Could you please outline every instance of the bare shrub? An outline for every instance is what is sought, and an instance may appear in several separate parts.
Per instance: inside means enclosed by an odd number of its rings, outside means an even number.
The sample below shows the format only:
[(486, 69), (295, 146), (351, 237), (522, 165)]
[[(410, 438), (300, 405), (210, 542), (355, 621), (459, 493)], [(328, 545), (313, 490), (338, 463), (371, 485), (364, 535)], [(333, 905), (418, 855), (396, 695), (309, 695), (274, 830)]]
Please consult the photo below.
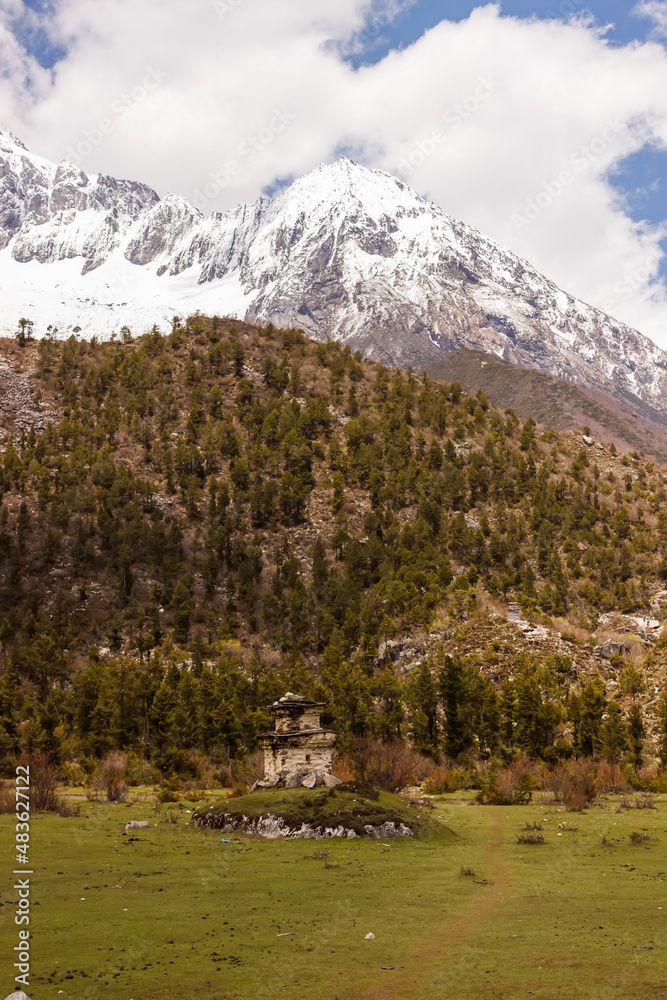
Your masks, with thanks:
[(463, 788), (469, 787), (471, 779), (469, 771), (464, 768), (460, 767), (437, 766), (433, 770), (424, 783), (423, 788), (425, 793), (433, 795), (442, 794), (457, 791)]
[(525, 829), (527, 830), (540, 831), (542, 828), (542, 820), (537, 821), (525, 821)]
[(584, 758), (580, 758), (573, 761), (559, 765), (544, 776), (543, 786), (546, 791), (550, 792), (554, 801), (565, 804), (567, 808), (573, 811), (580, 811), (584, 809), (594, 801), (598, 794), (597, 771), (594, 762)]
[(228, 795), (229, 798), (233, 798), (242, 797), (249, 793), (249, 786), (244, 783), (240, 783), (235, 785)]
[(524, 757), (520, 760), (514, 762), (505, 768), (498, 770), (491, 769), (482, 780), (482, 787), (477, 796), (477, 801), (482, 804), (493, 805), (517, 805), (528, 804), (531, 800), (533, 791), (539, 786), (539, 767), (531, 762), (528, 758)]
[(15, 809), (15, 792), (10, 784), (2, 779), (0, 779), (0, 814), (14, 813)]
[(54, 812), (64, 816), (78, 815), (80, 807), (74, 808), (57, 793), (57, 782), (55, 770), (45, 755), (40, 753), (36, 753), (26, 758), (23, 762), (29, 767), (30, 779), (30, 802), (32, 811), (45, 811)]
[(127, 776), (128, 766), (127, 755), (120, 751), (112, 751), (105, 756), (101, 762), (93, 777), (93, 787), (106, 794), (107, 801), (114, 802), (119, 802), (124, 800), (127, 794), (127, 785), (125, 780)]
[(460, 866), (460, 876), (465, 877), (474, 877), (476, 872), (470, 867)]
[(598, 762), (597, 767), (597, 785), (599, 794), (617, 794), (623, 791), (628, 787), (622, 771), (618, 764), (613, 763), (603, 760)]
[(247, 790), (256, 781), (264, 777), (264, 757), (262, 751), (258, 751), (249, 754), (241, 760), (234, 760), (230, 763), (227, 775), (227, 784), (231, 785), (235, 788), (244, 788)]
[(540, 845), (545, 843), (545, 839), (542, 833), (530, 831), (525, 832), (521, 832), (517, 834), (517, 843), (524, 845)]
[(331, 772), (345, 784), (355, 781), (351, 762), (347, 756), (339, 756), (336, 760)]
[(635, 845), (639, 845), (653, 839), (651, 834), (647, 831), (635, 831), (630, 834), (630, 838), (631, 842)]
[(633, 809), (637, 810), (648, 809), (657, 809), (657, 805), (653, 797), (649, 796), (641, 796), (631, 799), (627, 796), (623, 796), (619, 805), (619, 809), (625, 809), (629, 810)]
[(59, 800), (57, 793), (57, 781), (55, 771), (53, 767), (45, 756), (40, 754), (35, 754), (29, 759), (30, 779), (30, 800), (32, 809), (36, 811), (57, 811)]
[(362, 785), (376, 787), (390, 791), (398, 791), (410, 785), (420, 784), (433, 770), (433, 762), (415, 751), (405, 743), (397, 740), (385, 742), (368, 737), (357, 737), (352, 743), (345, 758), (355, 781)]

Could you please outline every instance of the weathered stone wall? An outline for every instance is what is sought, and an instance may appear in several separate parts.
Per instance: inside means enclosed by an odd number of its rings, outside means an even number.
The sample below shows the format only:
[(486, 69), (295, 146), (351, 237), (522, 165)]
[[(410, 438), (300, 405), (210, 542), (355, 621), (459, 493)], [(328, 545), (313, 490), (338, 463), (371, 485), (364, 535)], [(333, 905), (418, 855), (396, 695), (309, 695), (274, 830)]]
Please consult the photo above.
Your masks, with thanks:
[(315, 771), (330, 772), (333, 762), (333, 743), (336, 736), (332, 733), (319, 732), (310, 736), (300, 735), (297, 745), (291, 745), (290, 737), (280, 740), (266, 738), (263, 742), (265, 761), (265, 777), (269, 779), (277, 776), (295, 773), (309, 773)]
[(278, 715), (276, 719), (276, 732), (291, 732), (305, 730), (316, 730), (320, 729), (320, 719), (321, 709), (314, 707), (303, 710), (299, 713), (292, 712), (283, 716)]

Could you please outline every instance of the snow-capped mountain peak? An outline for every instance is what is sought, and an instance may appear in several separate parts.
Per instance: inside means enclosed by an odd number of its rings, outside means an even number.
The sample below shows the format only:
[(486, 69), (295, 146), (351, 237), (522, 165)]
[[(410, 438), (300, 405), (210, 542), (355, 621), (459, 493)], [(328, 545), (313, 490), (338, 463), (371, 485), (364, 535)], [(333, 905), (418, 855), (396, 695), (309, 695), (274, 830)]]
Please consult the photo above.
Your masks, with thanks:
[(585, 386), (610, 391), (667, 419), (667, 356), (647, 338), (566, 294), (522, 259), (425, 200), (397, 178), (345, 158), (318, 167), (271, 198), (206, 217), (178, 194), (161, 199), (148, 185), (84, 173), (72, 164), (55, 165), (31, 153), (9, 132), (0, 132), (0, 281), (3, 295), (5, 332), (12, 332), (20, 315), (32, 317), (38, 332), (51, 323), (64, 332), (78, 325), (90, 334), (105, 335), (125, 324), (138, 331), (156, 322), (195, 310), (302, 328), (317, 339), (336, 338), (383, 362), (423, 368), (454, 348), (486, 350), (528, 367), (541, 368)]

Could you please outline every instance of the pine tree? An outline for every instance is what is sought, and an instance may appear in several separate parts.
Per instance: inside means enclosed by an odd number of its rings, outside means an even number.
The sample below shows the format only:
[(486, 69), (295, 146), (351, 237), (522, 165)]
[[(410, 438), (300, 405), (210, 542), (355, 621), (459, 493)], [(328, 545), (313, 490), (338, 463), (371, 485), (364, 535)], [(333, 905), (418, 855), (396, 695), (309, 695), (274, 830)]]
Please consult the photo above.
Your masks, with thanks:
[(510, 749), (513, 748), (515, 741), (516, 717), (517, 711), (517, 699), (516, 688), (513, 682), (504, 679), (501, 690), (500, 709), (501, 717), (500, 730), (501, 736), (506, 747)]
[(444, 727), (444, 749), (447, 756), (455, 759), (472, 745), (472, 735), (466, 725), (464, 714), (465, 694), (463, 666), (459, 658), (446, 655), (439, 676), (439, 687), (445, 716)]
[(432, 756), (437, 754), (439, 743), (439, 729), (437, 717), (437, 691), (429, 664), (424, 661), (417, 670), (412, 673), (407, 686), (406, 694), (410, 709), (410, 724), (414, 746), (418, 751)]
[(343, 480), (340, 473), (336, 472), (333, 476), (333, 494), (330, 507), (331, 513), (334, 515), (338, 514), (342, 509), (345, 503)]
[(628, 729), (631, 757), (631, 761), (635, 769), (639, 769), (643, 762), (642, 752), (645, 738), (645, 729), (641, 710), (638, 704), (634, 703), (630, 708), (628, 715)]
[(601, 754), (609, 763), (618, 763), (623, 752), (628, 748), (628, 732), (619, 704), (612, 701), (607, 708), (606, 717), (603, 722), (600, 734), (600, 744)]
[(571, 698), (571, 718), (574, 723), (578, 751), (584, 755), (592, 757), (596, 755), (599, 749), (600, 733), (602, 721), (606, 706), (605, 686), (599, 677), (585, 685), (580, 696)]
[(319, 588), (326, 583), (328, 575), (328, 568), (326, 558), (326, 548), (321, 538), (318, 534), (313, 551), (312, 570), (313, 581)]

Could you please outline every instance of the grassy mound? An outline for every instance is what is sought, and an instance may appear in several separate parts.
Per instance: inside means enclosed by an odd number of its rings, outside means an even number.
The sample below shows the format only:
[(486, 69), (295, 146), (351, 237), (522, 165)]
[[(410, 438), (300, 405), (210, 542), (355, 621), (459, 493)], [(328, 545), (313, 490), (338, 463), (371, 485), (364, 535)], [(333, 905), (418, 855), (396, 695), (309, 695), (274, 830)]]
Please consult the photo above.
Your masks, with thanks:
[(392, 793), (337, 789), (322, 789), (312, 790), (297, 788), (288, 790), (267, 789), (237, 798), (228, 799), (209, 810), (201, 810), (194, 816), (199, 825), (218, 827), (229, 821), (233, 822), (245, 816), (250, 820), (271, 816), (281, 819), (292, 830), (307, 824), (318, 830), (341, 827), (353, 831), (359, 836), (366, 835), (365, 826), (379, 827), (388, 822), (406, 825), (416, 837), (432, 836), (443, 830), (439, 823), (419, 809)]

